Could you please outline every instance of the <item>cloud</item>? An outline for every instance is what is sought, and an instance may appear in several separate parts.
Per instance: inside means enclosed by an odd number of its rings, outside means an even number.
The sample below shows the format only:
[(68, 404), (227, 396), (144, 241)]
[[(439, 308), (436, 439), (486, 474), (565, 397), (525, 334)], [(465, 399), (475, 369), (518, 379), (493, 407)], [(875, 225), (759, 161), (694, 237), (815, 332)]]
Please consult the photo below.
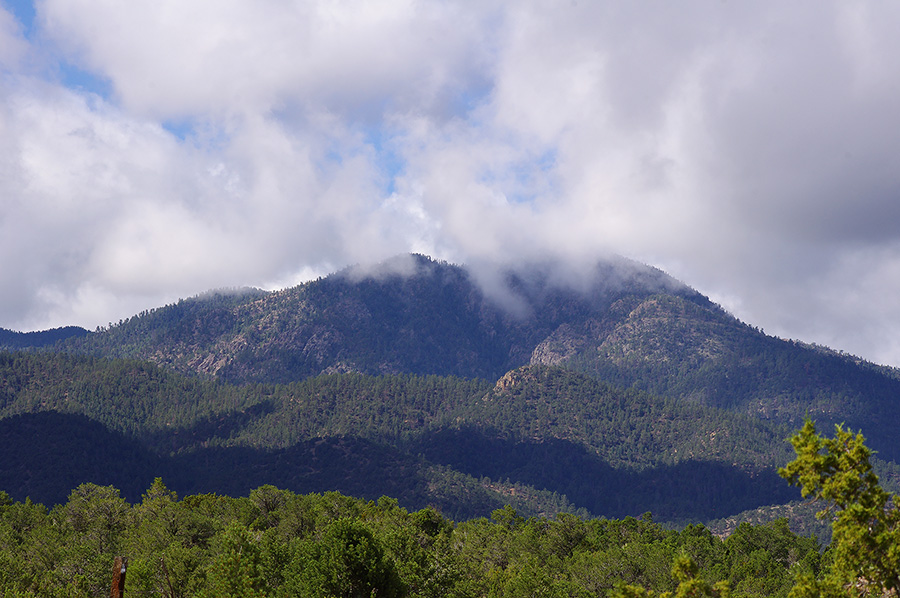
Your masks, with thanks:
[(109, 78), (124, 106), (139, 113), (161, 119), (289, 109), (299, 106), (358, 119), (380, 119), (384, 110), (442, 112), (455, 94), (464, 92), (473, 78), (477, 80), (485, 25), (462, 4), (421, 2), (290, 2), (267, 0), (250, 4), (233, 0), (196, 0), (191, 2), (138, 0), (126, 4), (44, 0), (40, 18), (46, 30), (65, 50), (78, 56), (87, 67)]
[[(0, 220), (5, 254), (15, 266), (3, 270), (8, 307), (4, 317), (28, 322), (61, 317), (87, 288), (91, 296), (110, 295), (97, 304), (104, 309), (119, 301), (118, 312), (137, 302), (169, 300), (211, 287), (277, 279), (303, 267), (346, 258), (367, 242), (369, 251), (384, 241), (362, 233), (372, 226), (367, 220), (376, 177), (369, 160), (344, 150), (340, 161), (324, 158), (314, 136), (295, 136), (263, 118), (241, 124), (219, 153), (206, 146), (181, 142), (158, 124), (130, 116), (97, 97), (87, 97), (56, 87), (39, 86), (5, 97), (5, 134), (0, 144), (8, 176), (2, 181), (4, 201)], [(100, 315), (87, 307), (75, 317), (96, 319)]]
[[(98, 3), (85, 0), (38, 0), (29, 34), (0, 6), (0, 249), (3, 253), (1, 326), (94, 325), (212, 287), (288, 284), (350, 264), (413, 250), (460, 263), (556, 257), (581, 263), (613, 251), (659, 266), (721, 301), (735, 314), (773, 333), (821, 342), (881, 361), (900, 364), (894, 294), (900, 260), (900, 173), (898, 40), (892, 29), (900, 7), (865, 2), (729, 3), (698, 0), (686, 3), (422, 2), (222, 1)], [(69, 70), (103, 82), (94, 92), (70, 84)]]
[(16, 70), (27, 53), (27, 44), (24, 39), (21, 31), (22, 27), (12, 14), (0, 7), (0, 73), (10, 70)]

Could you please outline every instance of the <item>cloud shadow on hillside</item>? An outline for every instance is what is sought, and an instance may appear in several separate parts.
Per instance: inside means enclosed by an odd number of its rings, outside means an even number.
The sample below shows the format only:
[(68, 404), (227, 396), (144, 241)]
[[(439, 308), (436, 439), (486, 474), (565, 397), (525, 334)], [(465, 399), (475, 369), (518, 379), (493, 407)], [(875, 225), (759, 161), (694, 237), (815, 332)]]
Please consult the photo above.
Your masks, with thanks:
[(511, 481), (563, 494), (574, 504), (598, 515), (610, 517), (634, 516), (650, 511), (661, 520), (710, 520), (765, 505), (782, 503), (799, 498), (799, 492), (792, 488), (773, 471), (746, 471), (722, 462), (688, 460), (672, 465), (633, 470), (613, 467), (581, 446), (565, 440), (553, 439), (542, 441), (514, 441), (472, 428), (438, 430), (422, 437), (413, 449), (432, 462), (450, 467), (472, 476)]

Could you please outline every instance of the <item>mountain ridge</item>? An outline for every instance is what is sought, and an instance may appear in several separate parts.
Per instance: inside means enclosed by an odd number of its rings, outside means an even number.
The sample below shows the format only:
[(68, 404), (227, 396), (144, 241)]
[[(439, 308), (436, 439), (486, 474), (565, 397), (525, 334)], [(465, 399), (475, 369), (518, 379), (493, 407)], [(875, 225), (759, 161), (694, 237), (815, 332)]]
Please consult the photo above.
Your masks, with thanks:
[(28, 349), (45, 348), (70, 338), (89, 335), (89, 330), (76, 326), (65, 326), (46, 330), (26, 332), (21, 332), (0, 328), (0, 349)]
[(141, 314), (102, 331), (67, 343), (72, 350), (107, 356), (147, 359), (184, 371), (236, 381), (290, 381), (325, 373), (356, 371), (369, 374), (418, 373), (495, 379), (510, 369), (528, 363), (536, 345), (562, 323), (600, 315), (617, 296), (647, 295), (662, 289), (711, 305), (707, 298), (658, 270), (622, 259), (597, 264), (591, 279), (582, 279), (580, 290), (557, 275), (550, 263), (537, 264), (524, 269), (499, 271), (503, 284), (481, 282), (467, 269), (414, 254), (407, 259), (396, 258), (373, 267), (353, 266), (316, 280), (276, 292), (243, 296), (209, 294)]

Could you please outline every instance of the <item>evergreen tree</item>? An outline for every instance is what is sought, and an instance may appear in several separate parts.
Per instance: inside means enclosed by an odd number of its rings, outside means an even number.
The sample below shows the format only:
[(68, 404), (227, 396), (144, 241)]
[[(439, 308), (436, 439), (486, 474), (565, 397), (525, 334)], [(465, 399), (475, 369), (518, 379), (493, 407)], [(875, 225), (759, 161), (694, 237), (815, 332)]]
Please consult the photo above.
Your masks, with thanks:
[(820, 581), (807, 574), (794, 590), (793, 596), (800, 596), (895, 595), (900, 589), (900, 511), (897, 507), (894, 496), (882, 489), (870, 463), (871, 454), (861, 433), (854, 434), (837, 424), (833, 438), (819, 436), (812, 421), (808, 419), (802, 429), (790, 439), (798, 457), (778, 472), (791, 483), (801, 487), (803, 495), (827, 502), (827, 507), (818, 513), (818, 517), (833, 518), (831, 551), (832, 563)]

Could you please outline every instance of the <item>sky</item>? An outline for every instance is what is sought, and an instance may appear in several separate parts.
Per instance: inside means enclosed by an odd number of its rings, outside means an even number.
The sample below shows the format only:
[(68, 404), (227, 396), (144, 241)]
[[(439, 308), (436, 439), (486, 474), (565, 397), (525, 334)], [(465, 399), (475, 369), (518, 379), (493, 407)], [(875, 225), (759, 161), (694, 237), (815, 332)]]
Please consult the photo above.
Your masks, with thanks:
[(23, 331), (78, 324), (90, 329), (212, 288), (252, 286), (276, 290), (352, 265), (413, 251), (457, 263), (550, 257), (583, 264), (613, 252), (660, 268), (712, 298), (735, 316), (774, 335), (826, 345), (883, 364), (900, 366), (900, 40), (900, 3), (885, 0), (639, 1), (191, 0), (0, 0), (0, 327)]

